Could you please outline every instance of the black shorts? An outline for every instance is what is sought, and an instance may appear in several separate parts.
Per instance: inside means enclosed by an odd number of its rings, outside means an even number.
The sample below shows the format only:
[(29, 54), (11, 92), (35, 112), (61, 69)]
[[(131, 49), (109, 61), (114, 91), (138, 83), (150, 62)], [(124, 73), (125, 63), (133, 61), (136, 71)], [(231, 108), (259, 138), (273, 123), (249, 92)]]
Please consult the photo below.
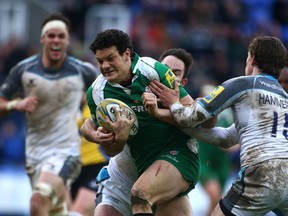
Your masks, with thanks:
[(108, 162), (104, 162), (104, 163), (95, 164), (91, 165), (83, 166), (80, 174), (76, 180), (75, 180), (71, 186), (70, 192), (71, 194), (72, 200), (74, 200), (77, 194), (77, 191), (82, 187), (89, 189), (93, 191), (97, 192), (97, 190), (96, 177), (103, 166), (108, 165)]

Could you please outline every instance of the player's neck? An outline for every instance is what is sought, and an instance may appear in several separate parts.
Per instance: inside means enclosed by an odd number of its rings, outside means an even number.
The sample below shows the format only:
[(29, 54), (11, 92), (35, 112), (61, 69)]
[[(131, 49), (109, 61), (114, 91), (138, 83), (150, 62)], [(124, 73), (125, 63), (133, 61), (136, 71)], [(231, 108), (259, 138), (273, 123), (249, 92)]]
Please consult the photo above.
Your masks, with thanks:
[(126, 87), (130, 87), (132, 83), (132, 81), (134, 74), (130, 73), (129, 73), (128, 79), (125, 79), (123, 82), (119, 83), (121, 86)]
[(65, 59), (65, 58), (58, 60), (56, 60), (54, 61), (48, 58), (43, 55), (41, 60), (42, 62), (43, 67), (48, 69), (52, 69), (59, 68), (62, 66)]

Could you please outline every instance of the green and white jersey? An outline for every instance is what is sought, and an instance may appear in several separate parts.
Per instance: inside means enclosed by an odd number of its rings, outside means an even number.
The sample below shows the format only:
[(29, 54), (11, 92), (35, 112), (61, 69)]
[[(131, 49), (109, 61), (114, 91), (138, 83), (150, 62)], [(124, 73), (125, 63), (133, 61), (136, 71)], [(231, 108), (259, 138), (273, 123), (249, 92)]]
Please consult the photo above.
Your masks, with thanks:
[[(97, 126), (97, 122), (95, 114), (97, 105), (106, 98), (114, 98), (122, 101), (131, 107), (135, 112), (137, 116), (139, 125), (139, 129), (137, 134), (129, 139), (128, 143), (132, 157), (134, 158), (138, 173), (140, 174), (147, 169), (164, 148), (171, 146), (186, 145), (189, 137), (186, 135), (179, 129), (171, 125), (161, 121), (149, 115), (143, 106), (142, 95), (146, 90), (151, 80), (156, 80), (173, 89), (174, 81), (176, 77), (168, 67), (153, 59), (148, 57), (140, 57), (135, 53), (133, 54), (131, 70), (134, 75), (131, 85), (128, 87), (124, 87), (116, 83), (111, 83), (107, 81), (103, 75), (100, 75), (88, 90), (87, 93), (87, 100), (93, 120)], [(180, 86), (180, 99), (188, 94), (182, 86)]]

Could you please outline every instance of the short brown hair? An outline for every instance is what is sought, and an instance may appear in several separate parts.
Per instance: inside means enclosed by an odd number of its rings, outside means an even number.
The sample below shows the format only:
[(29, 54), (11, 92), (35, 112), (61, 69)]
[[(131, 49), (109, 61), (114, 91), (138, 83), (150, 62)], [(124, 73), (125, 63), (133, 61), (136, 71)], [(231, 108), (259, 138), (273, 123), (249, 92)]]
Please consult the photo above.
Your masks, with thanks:
[(191, 54), (186, 51), (185, 49), (179, 48), (172, 48), (163, 52), (159, 59), (160, 62), (166, 57), (170, 55), (177, 57), (179, 59), (184, 62), (185, 67), (184, 71), (184, 75), (183, 78), (187, 78), (189, 76), (192, 66), (194, 62), (194, 60)]
[(253, 58), (254, 56), (255, 62), (257, 67), (265, 73), (269, 74), (278, 79), (279, 76), (283, 68), (287, 63), (287, 50), (285, 46), (283, 44), (278, 38), (269, 36), (256, 36), (250, 43), (248, 47), (248, 51)]

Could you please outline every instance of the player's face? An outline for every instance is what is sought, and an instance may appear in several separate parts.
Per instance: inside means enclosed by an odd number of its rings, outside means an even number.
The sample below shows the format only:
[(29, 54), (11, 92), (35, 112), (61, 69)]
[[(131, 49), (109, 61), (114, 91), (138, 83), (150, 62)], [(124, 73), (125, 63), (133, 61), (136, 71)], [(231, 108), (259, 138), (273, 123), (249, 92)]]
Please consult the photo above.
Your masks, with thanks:
[(186, 79), (188, 78), (184, 78), (183, 80), (185, 69), (185, 65), (183, 61), (176, 57), (172, 55), (168, 55), (170, 56), (166, 56), (162, 61), (162, 63), (168, 66), (173, 72), (176, 76), (176, 78), (181, 85), (185, 86), (188, 80)]
[(69, 44), (69, 37), (68, 32), (62, 29), (61, 29), (54, 28), (50, 29), (42, 36), (41, 41), (41, 42), (43, 46), (42, 51), (43, 49), (43, 55), (45, 59), (44, 61), (47, 61), (53, 64), (54, 64), (58, 62), (62, 62), (66, 56), (67, 50), (67, 48)]
[(249, 51), (247, 57), (246, 61), (245, 74), (247, 76), (252, 75), (253, 71), (253, 67), (252, 62), (253, 64), (253, 59), (250, 54)]
[(114, 46), (111, 47), (96, 51), (95, 56), (98, 62), (101, 72), (106, 79), (110, 82), (121, 83), (129, 81), (131, 74), (130, 70), (131, 66), (130, 51), (128, 48), (123, 54), (124, 55), (120, 55), (116, 47)]
[(288, 67), (286, 67), (282, 69), (279, 77), (278, 80), (281, 85), (286, 92), (288, 93)]

